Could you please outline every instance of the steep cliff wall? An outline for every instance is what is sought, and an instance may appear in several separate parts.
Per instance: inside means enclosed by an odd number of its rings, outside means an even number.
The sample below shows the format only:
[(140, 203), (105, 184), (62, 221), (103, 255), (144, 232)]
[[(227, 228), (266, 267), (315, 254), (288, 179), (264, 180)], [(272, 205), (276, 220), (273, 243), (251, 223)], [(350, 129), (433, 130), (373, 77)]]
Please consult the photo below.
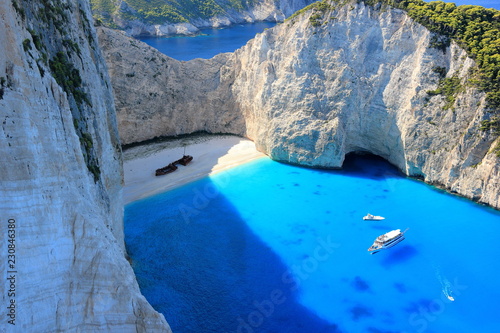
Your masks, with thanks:
[[(421, 177), (430, 183), (438, 184), (463, 195), (499, 207), (499, 177), (498, 158), (489, 152), (496, 137), (479, 130), (481, 121), (487, 118), (484, 94), (468, 83), (470, 69), (476, 65), (463, 50), (453, 43), (444, 51), (430, 47), (432, 36), (429, 30), (416, 23), (402, 11), (394, 9), (378, 10), (353, 2), (336, 10), (312, 11), (285, 23), (277, 29), (263, 33), (235, 53), (234, 60), (236, 75), (232, 92), (246, 120), (247, 135), (254, 140), (259, 148), (275, 159), (314, 166), (340, 167), (347, 152), (366, 151), (382, 156), (409, 175)], [(449, 105), (445, 96), (427, 93), (437, 89), (441, 80), (439, 68), (448, 80), (456, 77), (458, 81), (454, 102)], [(315, 20), (320, 26), (313, 27)]]
[(125, 258), (123, 238), (123, 221), (121, 153), (115, 117), (113, 97), (105, 64), (98, 46), (87, 1), (0, 1), (0, 115), (1, 119), (0, 134), (0, 179), (1, 243), (0, 280), (2, 305), (0, 331), (15, 332), (170, 332), (164, 318), (150, 306), (140, 292), (131, 267)]
[(123, 144), (138, 142), (165, 135), (176, 135), (201, 131), (217, 133), (236, 133), (244, 136), (244, 120), (233, 101), (226, 96), (231, 96), (230, 85), (232, 81), (229, 76), (232, 72), (227, 69), (221, 71), (222, 64), (226, 63), (230, 54), (221, 54), (210, 60), (197, 59), (189, 62), (181, 62), (167, 57), (152, 48), (144, 47), (144, 43), (126, 37), (123, 32), (98, 27), (99, 42), (106, 51), (105, 55), (113, 81), (117, 111), (118, 125), (122, 132), (121, 139)]
[[(312, 8), (276, 27), (261, 34), (231, 55), (222, 55), (207, 61), (199, 60), (179, 63), (140, 43), (127, 40), (125, 36), (109, 31), (101, 44), (110, 67), (112, 80), (117, 97), (120, 136), (126, 144), (135, 141), (139, 131), (142, 139), (190, 132), (186, 127), (176, 123), (177, 114), (182, 114), (183, 119), (194, 119), (198, 124), (197, 129), (242, 133), (255, 141), (259, 149), (278, 160), (318, 167), (341, 167), (346, 154), (353, 152), (369, 152), (382, 156), (408, 174), (498, 208), (500, 179), (497, 156), (490, 152), (497, 138), (493, 134), (479, 130), (481, 121), (489, 116), (485, 106), (485, 95), (468, 83), (475, 64), (460, 47), (453, 43), (443, 51), (429, 46), (435, 38), (429, 30), (412, 20), (404, 11), (388, 7), (381, 10), (353, 1), (342, 5), (332, 1), (327, 6)], [(161, 75), (166, 75), (169, 81), (178, 83), (175, 99), (165, 100), (158, 91), (163, 84), (153, 83)], [(206, 96), (199, 104), (195, 92), (200, 85), (197, 75), (184, 75), (197, 72), (214, 88), (203, 91)], [(151, 74), (137, 76), (127, 75), (133, 69), (146, 59)], [(439, 87), (452, 83), (452, 95), (437, 94)], [(147, 112), (136, 103), (149, 98)], [(180, 66), (184, 70), (165, 72), (167, 66)], [(245, 122), (225, 122), (220, 119), (239, 119), (242, 115)], [(158, 119), (162, 119), (164, 131), (156, 130)], [(223, 104), (204, 103), (208, 99), (219, 99)], [(156, 65), (150, 61), (151, 57), (162, 60)], [(189, 98), (191, 102), (188, 110), (183, 105)], [(133, 42), (137, 50), (124, 46)], [(141, 52), (144, 56), (139, 58), (134, 57)], [(120, 100), (120, 96), (127, 96), (127, 100)]]
[(111, 1), (91, 0), (95, 17), (108, 26), (113, 26), (126, 31), (130, 36), (149, 35), (163, 36), (172, 35), (190, 35), (199, 33), (200, 29), (212, 27), (216, 28), (230, 25), (263, 21), (278, 22), (283, 20), (298, 10), (315, 1), (312, 0), (278, 0), (232, 1), (175, 1), (165, 0), (153, 3), (147, 3), (135, 1)]

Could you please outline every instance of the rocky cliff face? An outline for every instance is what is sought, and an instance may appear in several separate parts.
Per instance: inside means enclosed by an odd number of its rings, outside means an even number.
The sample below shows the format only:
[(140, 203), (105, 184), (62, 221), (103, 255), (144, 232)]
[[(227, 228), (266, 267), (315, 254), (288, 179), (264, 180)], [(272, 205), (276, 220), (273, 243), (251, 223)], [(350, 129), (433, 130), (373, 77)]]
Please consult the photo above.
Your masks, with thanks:
[[(409, 175), (419, 177), (430, 183), (443, 186), (452, 191), (499, 208), (499, 192), (500, 182), (498, 158), (489, 151), (497, 139), (494, 135), (479, 130), (480, 122), (488, 117), (484, 94), (468, 83), (474, 63), (459, 46), (453, 43), (444, 51), (430, 47), (433, 36), (426, 28), (415, 22), (401, 10), (391, 9), (378, 10), (353, 1), (341, 6), (332, 1), (328, 7), (312, 9), (261, 34), (233, 54), (221, 55), (206, 61), (177, 62), (138, 42), (133, 42), (121, 34), (103, 30), (101, 44), (105, 52), (117, 98), (119, 129), (123, 142), (129, 143), (163, 135), (173, 135), (198, 130), (244, 134), (255, 141), (259, 149), (278, 160), (312, 166), (340, 168), (347, 153), (354, 152), (369, 152), (383, 157)], [(429, 93), (447, 82), (453, 82), (454, 90), (452, 96)], [(203, 86), (202, 98), (195, 92)], [(191, 120), (195, 122), (188, 127), (183, 124)], [(132, 43), (137, 47), (124, 47)], [(189, 101), (189, 109), (184, 106)]]
[(216, 28), (229, 26), (235, 24), (250, 23), (262, 21), (275, 22), (280, 22), (291, 15), (298, 10), (315, 1), (312, 0), (260, 0), (254, 1), (250, 5), (245, 1), (243, 6), (234, 6), (232, 2), (222, 1), (216, 1), (210, 3), (211, 6), (216, 6), (222, 10), (223, 13), (207, 18), (192, 16), (188, 7), (184, 8), (182, 3), (175, 3), (182, 13), (188, 18), (188, 22), (175, 23), (170, 22), (166, 16), (163, 24), (153, 24), (144, 19), (139, 19), (138, 10), (125, 2), (120, 1), (113, 13), (105, 13), (96, 6), (94, 10), (96, 16), (101, 17), (105, 16), (110, 17), (114, 25), (127, 32), (128, 35), (134, 36), (147, 35), (158, 36), (181, 35), (191, 35), (199, 33), (202, 28)]
[(182, 62), (169, 58), (140, 42), (125, 36), (123, 32), (98, 27), (99, 40), (105, 51), (105, 56), (109, 66), (109, 71), (114, 80), (115, 98), (118, 112), (117, 117), (121, 135), (122, 144), (128, 144), (166, 135), (176, 135), (204, 131), (216, 133), (233, 133), (244, 135), (245, 122), (241, 113), (237, 112), (238, 108), (233, 99), (227, 97), (232, 95), (231, 88), (233, 71), (223, 66), (228, 60), (231, 54), (221, 54), (209, 60), (197, 59), (187, 62)]
[[(313, 166), (328, 167), (340, 167), (346, 154), (352, 152), (369, 152), (383, 157), (409, 175), (423, 178), (427, 182), (440, 185), (470, 198), (499, 207), (499, 177), (498, 158), (489, 152), (496, 137), (479, 130), (481, 120), (486, 118), (484, 95), (468, 83), (470, 70), (475, 64), (454, 42), (445, 52), (429, 47), (433, 34), (399, 10), (376, 10), (363, 4), (352, 3), (331, 11), (311, 13), (285, 23), (279, 28), (262, 34), (236, 53), (233, 59), (236, 73), (232, 92), (246, 120), (247, 135), (254, 140), (259, 148), (275, 159)], [(447, 105), (446, 96), (427, 94), (437, 88), (442, 80), (438, 71), (439, 67), (448, 80), (456, 77), (459, 83), (452, 105)], [(313, 27), (309, 18), (316, 13), (321, 26)]]
[(2, 320), (0, 331), (17, 332), (170, 332), (165, 319), (150, 306), (140, 292), (131, 267), (125, 258), (123, 238), (123, 221), (121, 153), (115, 118), (113, 97), (105, 64), (97, 43), (87, 1), (17, 1), (0, 1), (0, 110), (0, 155), (0, 200), (2, 245), (1, 278)]

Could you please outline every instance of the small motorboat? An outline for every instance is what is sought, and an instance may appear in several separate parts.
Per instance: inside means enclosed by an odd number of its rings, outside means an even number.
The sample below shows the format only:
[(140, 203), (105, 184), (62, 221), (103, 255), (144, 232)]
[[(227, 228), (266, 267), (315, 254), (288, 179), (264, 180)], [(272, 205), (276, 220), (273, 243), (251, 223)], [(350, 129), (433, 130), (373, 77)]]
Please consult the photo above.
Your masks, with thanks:
[(376, 216), (368, 213), (367, 215), (363, 217), (363, 220), (370, 220), (377, 221), (384, 220), (385, 218), (381, 216)]
[(405, 239), (404, 234), (408, 229), (402, 232), (399, 228), (386, 233), (380, 236), (378, 236), (372, 245), (368, 250), (371, 254), (375, 254), (383, 249), (389, 248), (394, 246)]

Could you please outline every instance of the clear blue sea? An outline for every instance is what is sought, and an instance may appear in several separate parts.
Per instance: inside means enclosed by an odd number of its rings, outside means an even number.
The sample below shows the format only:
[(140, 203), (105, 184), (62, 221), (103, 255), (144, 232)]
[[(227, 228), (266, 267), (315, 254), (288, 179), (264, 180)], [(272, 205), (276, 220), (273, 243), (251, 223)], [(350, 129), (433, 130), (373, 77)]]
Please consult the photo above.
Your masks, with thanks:
[[(155, 309), (163, 313), (175, 333), (186, 332), (267, 332), (271, 333), (370, 332), (496, 333), (500, 331), (499, 301), (500, 251), (500, 216), (498, 212), (403, 176), (385, 161), (369, 156), (357, 156), (348, 160), (341, 171), (314, 170), (282, 164), (265, 158), (240, 166), (162, 194), (129, 204), (125, 210), (126, 243), (142, 292)], [(371, 256), (367, 250), (377, 236), (397, 228), (408, 229), (404, 242)], [(368, 213), (385, 216), (386, 220), (377, 222), (361, 220)]]
[(500, 10), (500, 0), (453, 0), (451, 1), (444, 1), (447, 2), (454, 2), (457, 6), (462, 5), (477, 5), (482, 6), (486, 8), (493, 8), (499, 10)]
[(257, 34), (276, 25), (276, 23), (266, 22), (260, 22), (256, 23), (240, 25), (235, 25), (228, 28), (218, 29), (203, 29), (200, 35), (188, 37), (184, 36), (172, 37), (167, 38), (163, 37), (141, 37), (140, 40), (157, 49), (166, 55), (178, 60), (182, 60), (186, 61), (198, 58), (208, 59), (220, 53), (232, 52), (244, 45)]

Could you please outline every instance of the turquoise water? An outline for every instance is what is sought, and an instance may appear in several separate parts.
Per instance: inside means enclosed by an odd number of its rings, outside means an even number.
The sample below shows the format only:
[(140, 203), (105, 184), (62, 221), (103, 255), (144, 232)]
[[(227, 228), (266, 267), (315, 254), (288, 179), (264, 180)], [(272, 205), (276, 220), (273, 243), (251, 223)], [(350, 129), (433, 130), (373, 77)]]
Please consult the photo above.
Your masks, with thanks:
[(140, 40), (157, 49), (161, 52), (175, 59), (187, 61), (197, 58), (209, 59), (220, 53), (228, 52), (232, 52), (244, 45), (258, 33), (262, 33), (265, 29), (273, 27), (277, 23), (267, 22), (259, 22), (255, 23), (242, 25), (237, 25), (222, 29), (206, 29), (202, 30), (200, 35), (190, 37), (182, 36), (166, 38), (162, 37), (141, 37)]
[[(142, 292), (155, 309), (163, 313), (175, 332), (422, 332), (487, 333), (500, 331), (498, 303), (500, 293), (498, 285), (500, 246), (500, 213), (402, 176), (386, 162), (375, 157), (358, 157), (348, 159), (342, 171), (321, 171), (282, 164), (264, 158), (127, 206), (125, 212), (126, 243)], [(405, 240), (394, 247), (371, 256), (367, 250), (377, 236), (397, 228), (408, 229)], [(363, 221), (362, 217), (368, 213), (385, 216), (385, 221)]]

